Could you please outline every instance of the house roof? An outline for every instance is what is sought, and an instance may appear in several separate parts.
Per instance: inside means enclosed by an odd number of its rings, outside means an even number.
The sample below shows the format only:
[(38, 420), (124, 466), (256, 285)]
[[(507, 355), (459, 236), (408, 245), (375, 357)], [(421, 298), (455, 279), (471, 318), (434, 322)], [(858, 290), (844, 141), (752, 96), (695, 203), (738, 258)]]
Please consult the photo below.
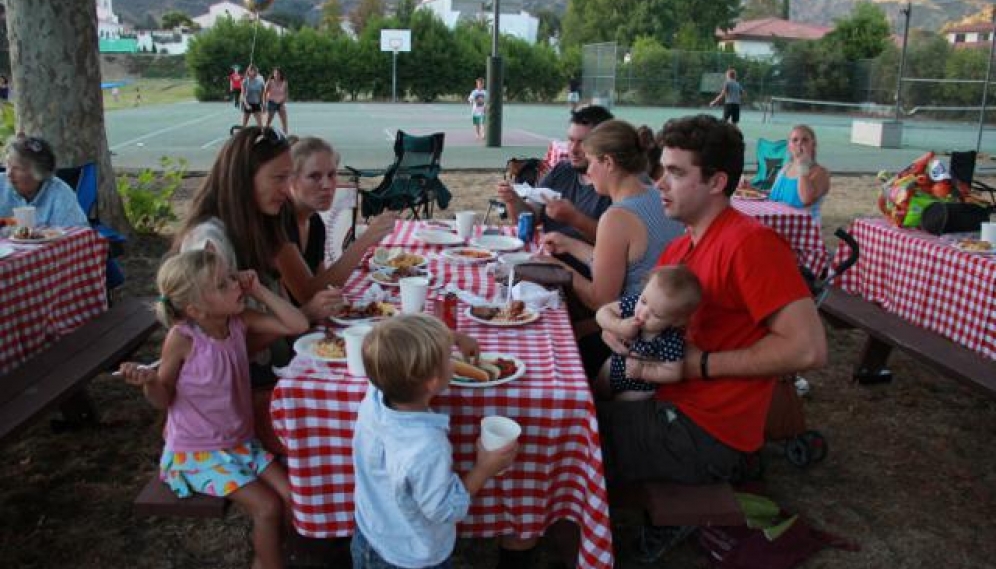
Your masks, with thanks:
[(763, 19), (740, 21), (733, 29), (727, 30), (716, 29), (716, 37), (720, 40), (755, 39), (817, 40), (821, 38), (833, 29), (829, 27), (819, 26), (786, 20), (778, 18), (765, 18)]
[(959, 33), (990, 32), (994, 32), (994, 24), (990, 23), (972, 23), (970, 24), (955, 25), (949, 26), (945, 26), (942, 33), (946, 34)]

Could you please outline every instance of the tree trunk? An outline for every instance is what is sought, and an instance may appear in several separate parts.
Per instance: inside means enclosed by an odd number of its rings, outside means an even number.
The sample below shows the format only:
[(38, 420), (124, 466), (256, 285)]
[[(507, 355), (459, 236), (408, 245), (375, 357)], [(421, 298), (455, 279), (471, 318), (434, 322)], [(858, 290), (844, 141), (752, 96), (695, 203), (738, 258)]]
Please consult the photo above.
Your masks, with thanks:
[(10, 44), (12, 80), (18, 131), (46, 139), (53, 145), (59, 167), (76, 166), (92, 161), (97, 163), (99, 168), (98, 215), (105, 224), (122, 231), (130, 230), (116, 186), (105, 130), (98, 47), (96, 5), (92, 0), (7, 0), (7, 27)]

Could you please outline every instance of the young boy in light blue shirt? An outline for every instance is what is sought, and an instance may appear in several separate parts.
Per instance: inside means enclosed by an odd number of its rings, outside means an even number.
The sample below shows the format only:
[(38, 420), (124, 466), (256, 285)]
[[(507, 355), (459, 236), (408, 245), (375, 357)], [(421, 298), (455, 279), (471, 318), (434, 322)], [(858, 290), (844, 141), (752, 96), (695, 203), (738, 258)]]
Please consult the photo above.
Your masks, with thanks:
[(485, 451), (478, 441), (477, 460), (472, 469), (461, 477), (453, 469), (452, 447), (448, 438), (449, 418), (430, 410), (430, 401), (448, 387), (452, 373), (450, 352), (454, 339), (447, 327), (434, 317), (422, 313), (392, 318), (376, 326), (363, 341), (363, 362), (371, 384), (359, 408), (353, 441), (353, 458), (355, 477), (355, 515), (356, 527), (351, 546), (353, 569), (426, 568), (449, 568), (456, 539), (456, 524), (467, 515), (471, 499), (489, 479), (512, 464), (517, 450), (516, 442), (495, 451)]

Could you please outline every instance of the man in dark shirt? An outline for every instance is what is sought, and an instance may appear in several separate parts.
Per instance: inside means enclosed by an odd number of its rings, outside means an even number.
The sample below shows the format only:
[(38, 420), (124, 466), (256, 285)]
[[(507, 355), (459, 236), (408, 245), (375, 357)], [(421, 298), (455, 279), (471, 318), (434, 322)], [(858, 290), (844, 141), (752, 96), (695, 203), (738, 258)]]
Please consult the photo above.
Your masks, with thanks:
[(551, 200), (544, 204), (529, 203), (518, 195), (507, 180), (498, 184), (498, 196), (505, 203), (512, 221), (517, 221), (520, 212), (533, 212), (545, 231), (555, 231), (590, 242), (594, 241), (598, 218), (612, 203), (608, 197), (597, 194), (586, 174), (588, 164), (581, 145), (584, 138), (595, 126), (614, 117), (608, 110), (600, 106), (587, 106), (571, 113), (570, 124), (567, 132), (569, 159), (559, 163), (539, 181), (539, 187), (549, 188), (561, 193), (561, 199)]

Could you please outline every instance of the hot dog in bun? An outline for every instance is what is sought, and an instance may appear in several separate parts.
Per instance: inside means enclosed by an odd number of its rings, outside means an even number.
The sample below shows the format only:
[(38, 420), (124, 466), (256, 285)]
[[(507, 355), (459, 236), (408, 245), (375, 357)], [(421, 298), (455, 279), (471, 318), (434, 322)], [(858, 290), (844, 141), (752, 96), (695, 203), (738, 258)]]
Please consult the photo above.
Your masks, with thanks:
[(501, 369), (494, 365), (481, 361), (477, 366), (460, 360), (452, 359), (454, 376), (465, 378), (475, 381), (482, 382), (488, 382), (499, 378), (501, 374)]

